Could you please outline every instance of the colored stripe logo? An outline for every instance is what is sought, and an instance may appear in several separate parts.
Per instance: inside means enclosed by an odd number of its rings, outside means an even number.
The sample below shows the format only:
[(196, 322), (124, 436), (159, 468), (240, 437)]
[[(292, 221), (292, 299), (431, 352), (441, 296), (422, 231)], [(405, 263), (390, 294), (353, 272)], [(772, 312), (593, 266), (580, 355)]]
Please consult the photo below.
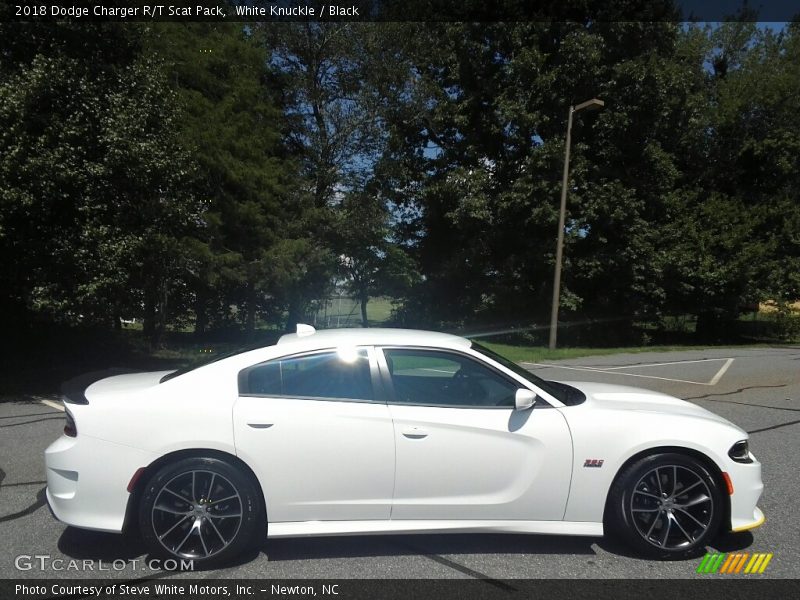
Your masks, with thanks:
[(695, 571), (699, 574), (759, 574), (764, 573), (774, 553), (707, 553)]

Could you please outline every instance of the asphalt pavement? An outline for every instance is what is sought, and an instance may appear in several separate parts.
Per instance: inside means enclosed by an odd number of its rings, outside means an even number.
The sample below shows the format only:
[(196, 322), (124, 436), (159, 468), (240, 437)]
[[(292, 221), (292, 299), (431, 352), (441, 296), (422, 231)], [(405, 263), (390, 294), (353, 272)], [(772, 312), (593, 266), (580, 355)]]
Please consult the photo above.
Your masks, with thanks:
[[(697, 578), (698, 559), (665, 562), (641, 559), (613, 541), (600, 538), (526, 535), (396, 535), (266, 540), (259, 549), (228, 568), (195, 573), (150, 570), (142, 544), (135, 538), (78, 530), (61, 524), (50, 515), (44, 500), (45, 475), (42, 452), (63, 428), (63, 413), (57, 409), (57, 397), (12, 396), (0, 398), (0, 534), (5, 550), (0, 551), (0, 578), (15, 579), (55, 578), (70, 579), (99, 577), (129, 580), (148, 578), (477, 578), (481, 579), (542, 578)], [(719, 539), (711, 549), (722, 552), (769, 552), (775, 554), (765, 573), (755, 577), (796, 579), (800, 574), (800, 506), (796, 460), (800, 449), (800, 347), (762, 347), (616, 355), (523, 365), (547, 379), (619, 383), (660, 391), (683, 398), (716, 412), (747, 430), (751, 435), (751, 449), (762, 463), (765, 491), (759, 504), (767, 516), (766, 524), (751, 533), (731, 534)]]

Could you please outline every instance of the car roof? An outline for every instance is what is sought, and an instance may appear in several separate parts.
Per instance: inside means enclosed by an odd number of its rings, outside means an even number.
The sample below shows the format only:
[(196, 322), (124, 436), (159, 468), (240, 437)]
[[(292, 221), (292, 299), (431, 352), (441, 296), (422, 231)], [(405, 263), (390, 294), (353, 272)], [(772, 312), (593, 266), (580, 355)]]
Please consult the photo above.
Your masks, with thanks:
[(420, 330), (392, 328), (343, 328), (299, 333), (287, 334), (281, 337), (278, 342), (279, 346), (290, 344), (296, 347), (311, 349), (334, 347), (342, 345), (374, 345), (437, 346), (453, 348), (469, 348), (471, 343), (468, 339), (451, 334)]

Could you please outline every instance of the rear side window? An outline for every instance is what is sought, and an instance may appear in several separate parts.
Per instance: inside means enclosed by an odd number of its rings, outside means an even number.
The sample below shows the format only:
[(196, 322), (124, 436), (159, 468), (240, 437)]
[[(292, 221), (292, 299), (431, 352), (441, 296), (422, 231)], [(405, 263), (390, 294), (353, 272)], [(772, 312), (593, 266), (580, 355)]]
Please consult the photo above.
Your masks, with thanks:
[(332, 351), (310, 355), (273, 360), (246, 369), (239, 374), (239, 391), (240, 395), (292, 397), (296, 398), (373, 400), (374, 396), (368, 355), (366, 349), (354, 350)]

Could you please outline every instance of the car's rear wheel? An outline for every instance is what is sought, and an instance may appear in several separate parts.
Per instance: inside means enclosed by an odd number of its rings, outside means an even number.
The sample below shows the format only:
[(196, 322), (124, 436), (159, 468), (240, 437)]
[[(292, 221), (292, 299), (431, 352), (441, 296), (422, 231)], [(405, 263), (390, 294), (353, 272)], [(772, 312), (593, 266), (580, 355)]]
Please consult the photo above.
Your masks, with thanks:
[(619, 474), (612, 487), (609, 498), (611, 526), (628, 544), (643, 554), (665, 558), (691, 557), (718, 533), (723, 513), (722, 495), (715, 477), (703, 462), (687, 455), (671, 453), (647, 456), (635, 462)]
[(193, 560), (193, 568), (204, 568), (225, 563), (245, 551), (263, 530), (263, 511), (256, 486), (249, 476), (240, 469), (226, 461), (216, 458), (190, 457), (162, 467), (149, 480), (142, 495), (139, 510), (139, 523), (142, 536), (154, 555), (185, 561)]

